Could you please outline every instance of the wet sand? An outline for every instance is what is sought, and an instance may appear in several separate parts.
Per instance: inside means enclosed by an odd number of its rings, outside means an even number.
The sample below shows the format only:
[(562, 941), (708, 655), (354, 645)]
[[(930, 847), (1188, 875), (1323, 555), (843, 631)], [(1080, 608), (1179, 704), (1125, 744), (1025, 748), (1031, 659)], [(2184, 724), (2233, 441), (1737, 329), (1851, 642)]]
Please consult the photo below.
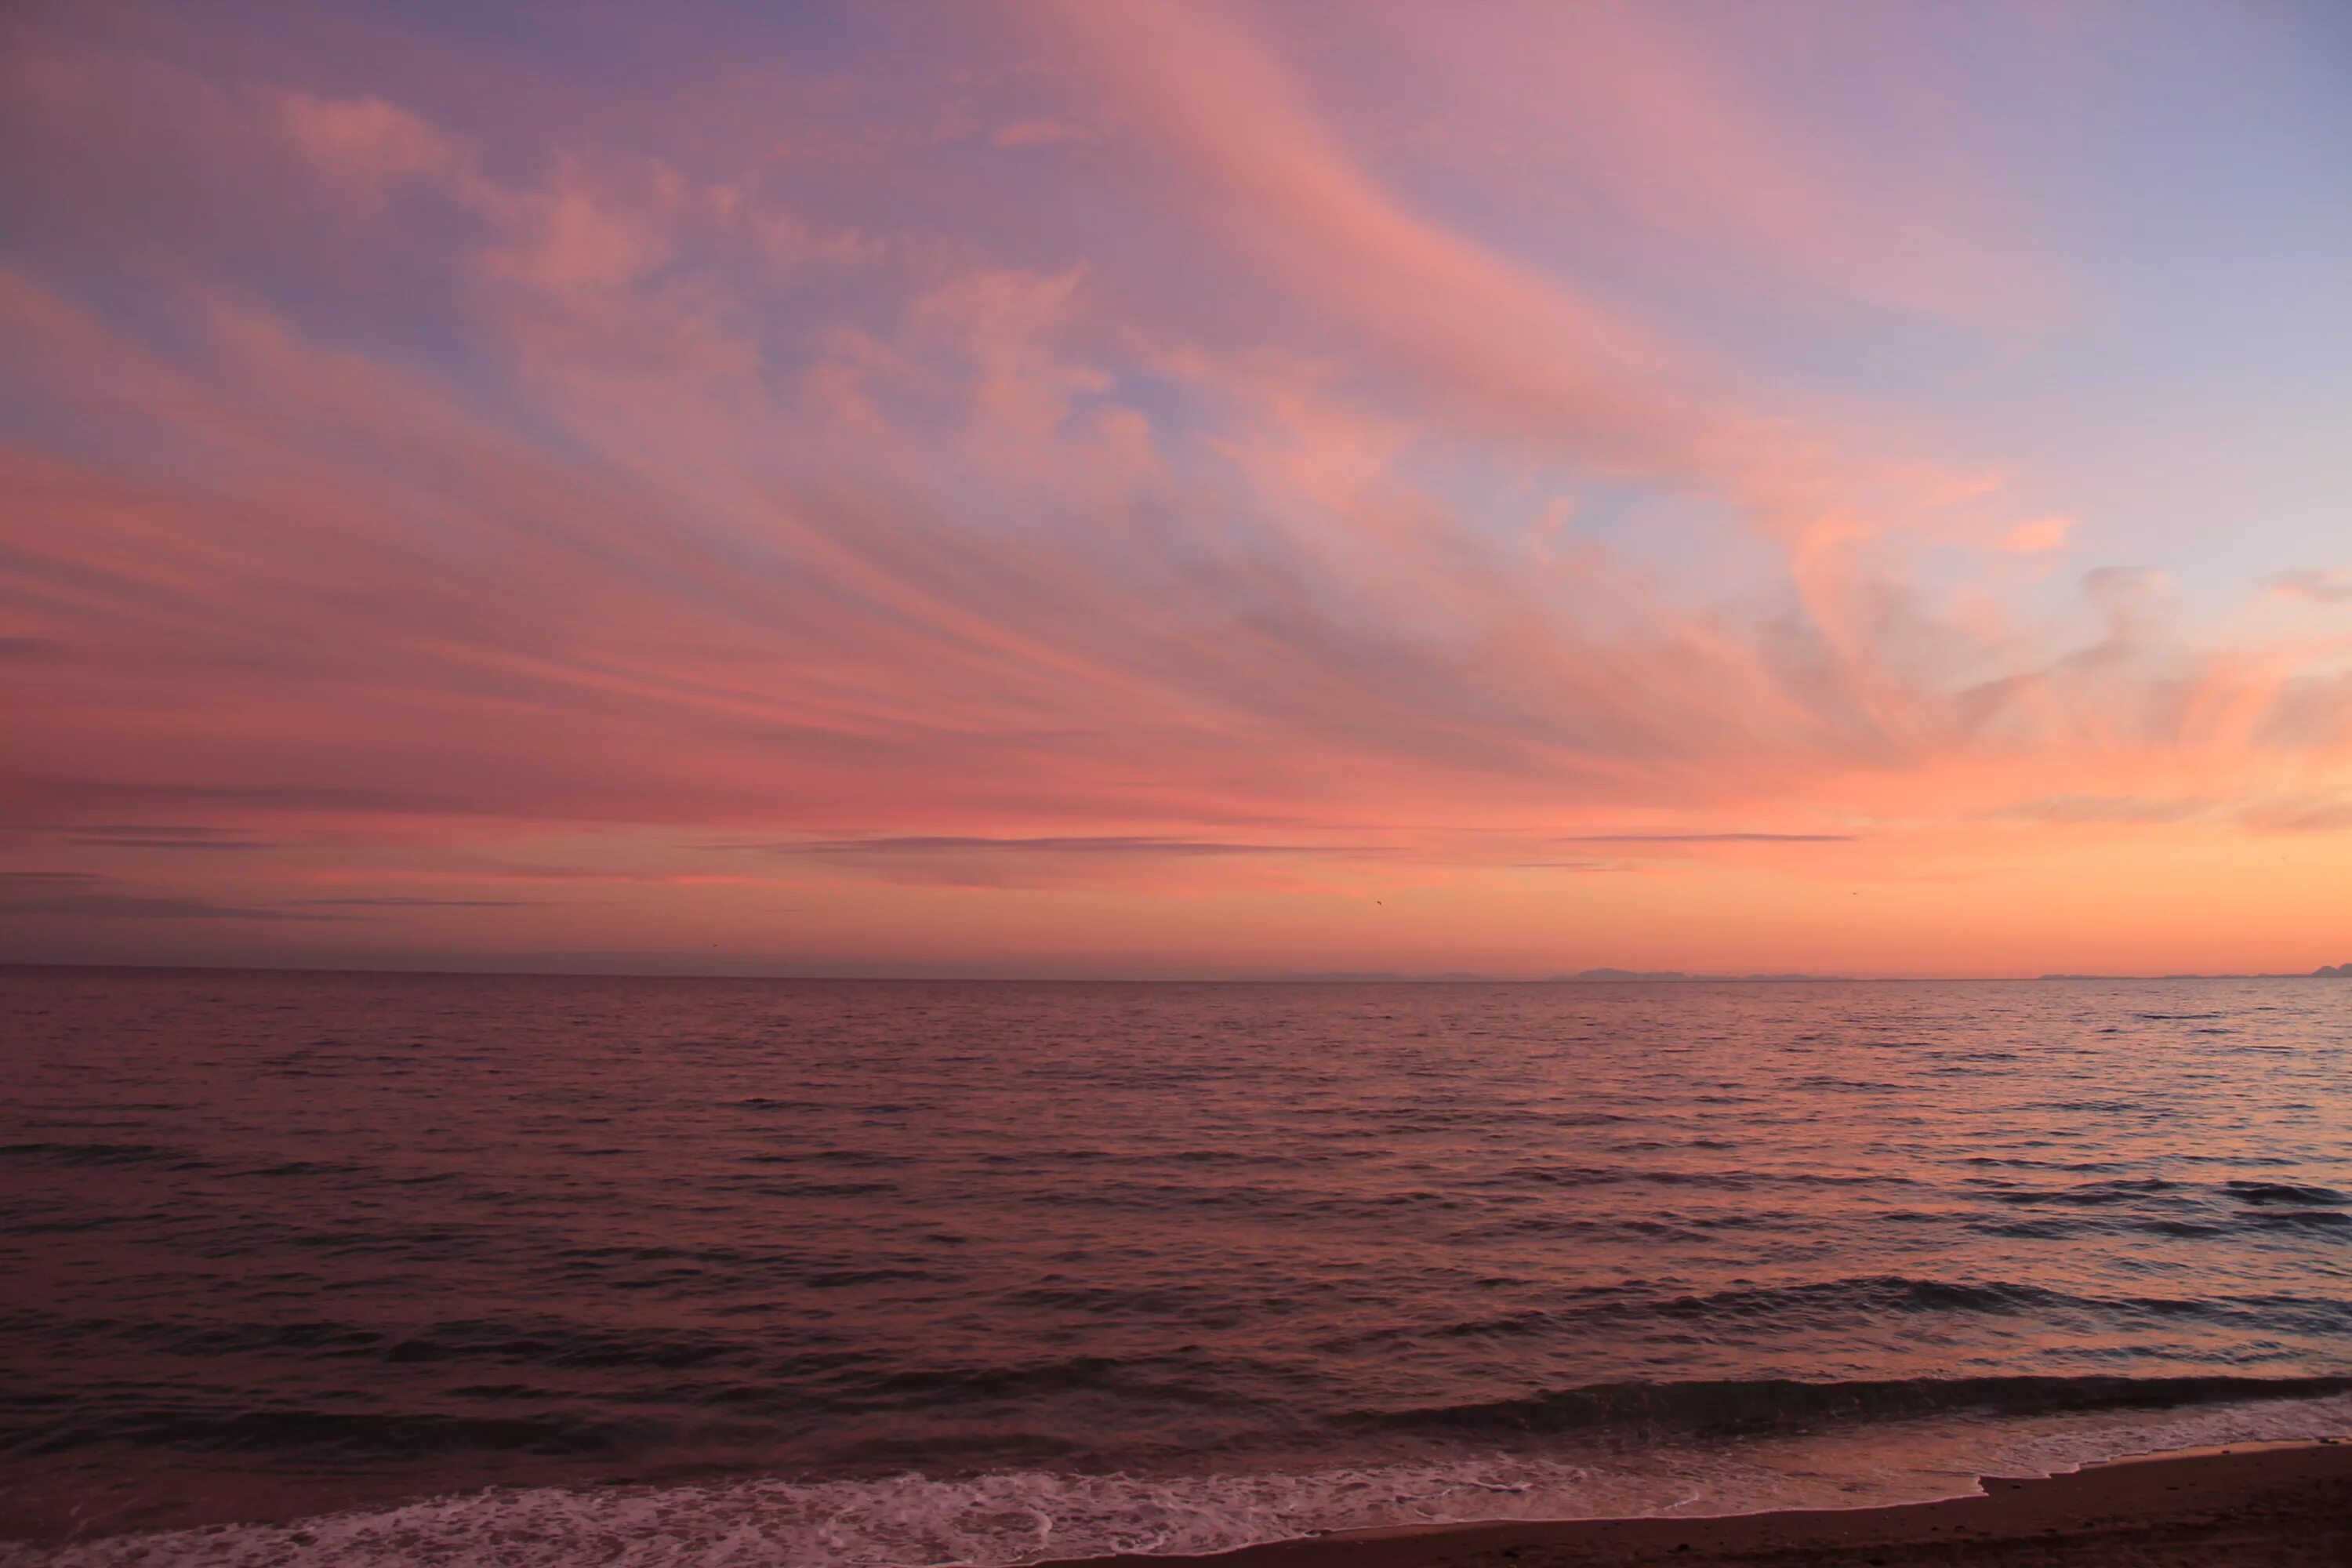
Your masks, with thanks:
[(1776, 1512), (1712, 1519), (1665, 1519), (1477, 1525), (1357, 1532), (1260, 1546), (1210, 1556), (1095, 1558), (1071, 1568), (1545, 1568), (1549, 1565), (1830, 1564), (1841, 1568), (1981, 1564), (2042, 1568), (2341, 1568), (2352, 1563), (2352, 1442), (2263, 1447), (2137, 1460), (2049, 1479), (1986, 1479), (1984, 1495), (1933, 1503), (1874, 1509)]

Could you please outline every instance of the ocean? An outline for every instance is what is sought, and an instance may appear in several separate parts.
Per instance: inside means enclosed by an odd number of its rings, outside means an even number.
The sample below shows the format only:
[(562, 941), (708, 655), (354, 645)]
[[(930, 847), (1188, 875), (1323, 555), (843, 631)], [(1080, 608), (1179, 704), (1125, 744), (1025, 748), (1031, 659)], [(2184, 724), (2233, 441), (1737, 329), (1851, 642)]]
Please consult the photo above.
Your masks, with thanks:
[(2039, 1474), (2132, 1451), (2352, 1431), (2352, 981), (1591, 984), (877, 983), (17, 969), (0, 972), (0, 1564), (1007, 1564), (1108, 1551), (1199, 1551), (1364, 1524), (1857, 1505), (1963, 1493), (1979, 1473)]

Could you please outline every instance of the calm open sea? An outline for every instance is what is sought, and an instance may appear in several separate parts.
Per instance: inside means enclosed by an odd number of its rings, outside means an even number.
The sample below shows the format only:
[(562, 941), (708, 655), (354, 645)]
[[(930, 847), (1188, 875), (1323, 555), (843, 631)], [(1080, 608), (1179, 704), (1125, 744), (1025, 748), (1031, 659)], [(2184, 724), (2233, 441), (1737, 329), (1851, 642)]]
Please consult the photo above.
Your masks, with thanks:
[(1986, 1469), (2045, 1470), (2132, 1449), (2352, 1429), (2352, 982), (2313, 981), (1843, 984), (1066, 984), (786, 982), (6, 970), (0, 987), (0, 1563), (1004, 1563), (1113, 1549), (1198, 1550), (1336, 1527), (1422, 1520), (1721, 1510), (1947, 1496)]

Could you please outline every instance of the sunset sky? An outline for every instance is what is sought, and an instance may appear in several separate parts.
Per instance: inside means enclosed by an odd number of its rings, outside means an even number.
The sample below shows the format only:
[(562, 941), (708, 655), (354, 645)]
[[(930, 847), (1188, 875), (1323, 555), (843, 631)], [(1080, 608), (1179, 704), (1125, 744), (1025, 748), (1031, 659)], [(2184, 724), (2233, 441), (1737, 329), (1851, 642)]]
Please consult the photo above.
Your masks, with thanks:
[(2229, 3), (1390, 4), (1385, 0), (928, 5), (12, 5), (0, 53), (0, 959), (736, 973), (1192, 975), (1665, 969), (1934, 975), (2306, 969), (2352, 959), (2352, 6)]

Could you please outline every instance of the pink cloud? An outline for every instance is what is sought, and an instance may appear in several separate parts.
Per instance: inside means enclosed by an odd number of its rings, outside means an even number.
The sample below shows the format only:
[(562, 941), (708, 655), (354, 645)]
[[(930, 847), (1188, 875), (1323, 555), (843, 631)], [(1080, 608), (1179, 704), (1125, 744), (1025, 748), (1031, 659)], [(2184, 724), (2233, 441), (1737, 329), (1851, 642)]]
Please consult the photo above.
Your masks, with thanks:
[(379, 100), (335, 100), (298, 90), (280, 89), (265, 95), (283, 121), (288, 134), (303, 154), (322, 167), (350, 177), (384, 179), (449, 174), (459, 167), (462, 157), (451, 142), (416, 117)]
[[(1521, 210), (1564, 207), (1588, 227), (1643, 228), (1690, 252), (1697, 264), (1769, 276), (1867, 302), (1968, 319), (2010, 321), (2046, 310), (2050, 287), (2029, 268), (1994, 193), (1948, 162), (1923, 173), (1916, 152), (1942, 109), (1922, 94), (1871, 94), (1862, 83), (1914, 70), (1890, 28), (1866, 13), (1805, 4), (1798, 18), (1725, 14), (1696, 18), (1674, 7), (1609, 1), (1567, 7), (1507, 0), (1467, 16), (1381, 2), (1362, 8), (1381, 48), (1416, 63), (1416, 91), (1403, 110), (1350, 100), (1341, 106), (1405, 158), (1425, 157)], [(1868, 137), (1801, 99), (1767, 96), (1757, 84), (1759, 59), (1807, 58), (1823, 72), (1843, 68), (1847, 97), (1866, 96), (1875, 115)], [(1800, 35), (1810, 41), (1801, 57), (1775, 47)]]
[(2074, 519), (2062, 516), (2051, 516), (2032, 520), (2020, 524), (2000, 540), (2000, 548), (2014, 553), (2026, 554), (2046, 553), (2063, 549), (2074, 522)]
[[(352, 898), (426, 899), (429, 879), (510, 876), (541, 840), (579, 859), (545, 874), (733, 897), (813, 884), (1297, 895), (1517, 873), (1948, 866), (1969, 836), (2326, 824), (2352, 737), (2346, 642), (2324, 574), (2288, 581), (2308, 618), (2195, 620), (2148, 575), (2097, 572), (2057, 611), (2011, 597), (2017, 562), (2065, 548), (2069, 519), (2013, 502), (1978, 453), (1937, 460), (1820, 400), (1770, 386), (1705, 341), (1475, 237), (1381, 176), (1249, 20), (1209, 6), (1070, 6), (1062, 26), (1124, 133), (1088, 143), (1178, 231), (1260, 290), (1246, 333), (1192, 316), (1132, 257), (1007, 258), (973, 235), (879, 230), (796, 197), (764, 162), (721, 169), (593, 138), (530, 161), (390, 99), (86, 59), (26, 113), (68, 129), (167, 79), (108, 155), (142, 175), (107, 187), (133, 209), (172, 156), (217, 154), (211, 220), (299, 236), (260, 269), (221, 234), (143, 261), (137, 306), (40, 257), (0, 273), (0, 322), (25, 351), (4, 382), (53, 415), (0, 445), (0, 649), (12, 674), (0, 812), (91, 874), (157, 879), (106, 896), (252, 908), (328, 878)], [(1851, 228), (1852, 214), (1758, 108), (1728, 91), (1695, 108), (1619, 96), (1596, 108), (1657, 132), (1613, 201), (1727, 160), (1652, 215), (1837, 279), (1864, 263), (1810, 227)], [(1701, 584), (1585, 528), (1618, 486), (1702, 510), (1742, 567)], [(397, 256), (403, 331), (357, 328), (328, 212)], [(1610, 47), (1700, 85), (1727, 68), (1610, 12)], [(68, 830), (128, 821), (171, 830), (120, 844)], [(253, 843), (250, 856), (179, 852), (211, 833)], [(250, 861), (216, 890), (188, 862)]]

